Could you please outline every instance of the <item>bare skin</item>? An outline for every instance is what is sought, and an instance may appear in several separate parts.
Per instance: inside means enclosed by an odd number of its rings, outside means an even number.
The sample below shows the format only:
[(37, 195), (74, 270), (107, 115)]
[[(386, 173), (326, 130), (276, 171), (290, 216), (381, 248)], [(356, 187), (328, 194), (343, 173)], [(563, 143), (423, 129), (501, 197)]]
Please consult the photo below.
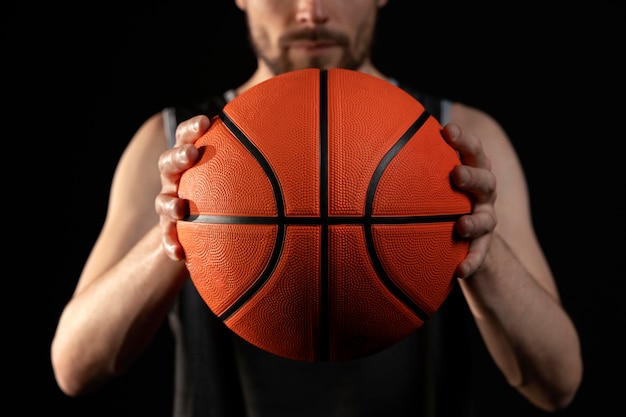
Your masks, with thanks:
[[(464, 163), (451, 173), (453, 181), (474, 200), (473, 213), (458, 220), (456, 227), (460, 235), (471, 241), (469, 255), (458, 266), (459, 283), (489, 352), (508, 382), (537, 407), (550, 411), (562, 410), (571, 403), (581, 382), (583, 368), (577, 331), (561, 305), (554, 278), (533, 229), (526, 180), (517, 156), (506, 134), (496, 121), (482, 111), (454, 102), (450, 113), (451, 122), (444, 127), (444, 137), (459, 153)], [(188, 276), (184, 263), (184, 254), (176, 235), (176, 220), (185, 216), (186, 203), (176, 196), (180, 174), (194, 163), (198, 155), (193, 143), (211, 124), (206, 116), (198, 116), (178, 125), (176, 147), (167, 149), (161, 114), (155, 114), (143, 124), (133, 137), (119, 162), (113, 180), (105, 223), (82, 272), (73, 296), (62, 313), (51, 348), (52, 363), (59, 387), (68, 395), (77, 396), (98, 388), (130, 367), (151, 341)], [(385, 79), (368, 57), (375, 12), (387, 2), (383, 0), (318, 1), (312, 0), (236, 0), (237, 5), (246, 13), (258, 56), (258, 68), (238, 89), (239, 93), (283, 71), (314, 66), (322, 68), (349, 67)], [(327, 28), (315, 39), (310, 37), (310, 29)], [(452, 54), (447, 61), (456, 65)]]

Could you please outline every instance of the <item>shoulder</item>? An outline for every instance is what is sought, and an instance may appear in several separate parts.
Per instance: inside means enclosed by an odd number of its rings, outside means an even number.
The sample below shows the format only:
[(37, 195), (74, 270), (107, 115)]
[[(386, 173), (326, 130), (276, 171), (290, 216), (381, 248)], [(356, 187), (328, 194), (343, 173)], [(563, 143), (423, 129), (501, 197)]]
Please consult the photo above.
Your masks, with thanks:
[(492, 172), (495, 176), (497, 196), (495, 204), (498, 220), (496, 229), (510, 245), (517, 248), (527, 247), (534, 241), (533, 230), (530, 213), (529, 195), (523, 166), (511, 140), (499, 122), (489, 114), (482, 110), (462, 103), (454, 102), (451, 107), (450, 122), (456, 124), (464, 130), (478, 138), (481, 147), (490, 162)]
[[(482, 110), (463, 103), (455, 102), (451, 104), (450, 115), (450, 122), (456, 124), (469, 133), (475, 135), (480, 140), (480, 144), (491, 165), (491, 169), (497, 180), (497, 193), (496, 208), (498, 212), (499, 228), (502, 232), (502, 225), (508, 222), (504, 220), (509, 216), (515, 217), (511, 220), (519, 219), (528, 208), (528, 194), (524, 170), (513, 143), (501, 125), (494, 117)], [(510, 209), (516, 207), (515, 211)], [(523, 217), (527, 217), (527, 212)]]
[(122, 163), (127, 159), (132, 159), (132, 163), (136, 164), (141, 161), (154, 161), (167, 147), (166, 134), (163, 113), (159, 112), (154, 114), (141, 124), (133, 136), (125, 150), (120, 162)]
[(117, 165), (113, 180), (111, 192), (112, 205), (116, 207), (117, 203), (121, 204), (124, 212), (128, 213), (127, 204), (132, 201), (136, 210), (147, 212), (153, 211), (153, 196), (159, 192), (161, 186), (160, 181), (160, 173), (158, 167), (158, 161), (161, 155), (167, 148), (167, 144), (162, 114), (160, 112), (154, 114), (141, 124), (125, 148)]
[(483, 148), (493, 163), (497, 165), (500, 160), (506, 166), (510, 167), (509, 163), (512, 161), (517, 161), (516, 153), (509, 137), (499, 122), (494, 117), (482, 110), (466, 104), (458, 102), (453, 102), (450, 107), (450, 117), (449, 121), (474, 134), (480, 138)]
[[(123, 167), (126, 160), (131, 161), (131, 165), (140, 167), (157, 162), (161, 153), (173, 145), (175, 141), (174, 137), (176, 126), (181, 122), (199, 114), (203, 114), (212, 117), (218, 113), (226, 103), (225, 98), (220, 95), (213, 95), (204, 100), (196, 102), (180, 104), (165, 108), (149, 117), (138, 129), (129, 143), (120, 162)], [(154, 168), (155, 164), (146, 168)]]
[(105, 224), (99, 238), (104, 246), (112, 248), (107, 255), (106, 251), (101, 253), (102, 259), (112, 256), (122, 256), (121, 252), (129, 250), (139, 237), (145, 233), (158, 222), (158, 216), (154, 208), (154, 198), (161, 190), (160, 173), (158, 166), (158, 160), (160, 156), (167, 148), (163, 125), (163, 118), (159, 112), (151, 116), (141, 124), (126, 146), (117, 164), (110, 188), (109, 201)]
[(489, 114), (480, 109), (458, 102), (452, 102), (450, 112), (450, 121), (459, 125), (477, 134), (483, 133), (500, 134), (504, 133), (498, 121)]

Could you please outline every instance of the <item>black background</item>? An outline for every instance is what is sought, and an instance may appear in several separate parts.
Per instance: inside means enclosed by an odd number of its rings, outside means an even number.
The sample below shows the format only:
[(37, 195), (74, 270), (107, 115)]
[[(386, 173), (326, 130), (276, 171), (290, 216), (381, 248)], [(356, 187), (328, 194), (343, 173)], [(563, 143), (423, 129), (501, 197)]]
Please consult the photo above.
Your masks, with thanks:
[[(104, 219), (109, 184), (115, 165), (129, 138), (146, 118), (163, 107), (238, 85), (249, 76), (255, 64), (247, 44), (243, 16), (230, 1), (200, 3), (177, 1), (83, 3), (71, 7), (25, 3), (6, 5), (2, 14), (3, 98), (5, 212), (7, 216), (5, 291), (5, 349), (10, 401), (22, 416), (36, 411), (68, 416), (169, 416), (171, 376), (169, 335), (164, 329), (143, 358), (125, 375), (97, 393), (77, 400), (64, 397), (54, 382), (49, 357), (49, 347), (60, 312), (71, 295), (81, 269)], [(564, 305), (579, 328), (585, 364), (584, 384), (566, 416), (602, 416), (623, 408), (625, 311), (623, 299), (624, 215), (623, 157), (624, 121), (623, 93), (624, 6), (568, 4), (566, 8), (525, 3), (493, 6), (470, 4), (456, 6), (392, 0), (382, 13), (374, 61), (385, 72), (433, 94), (443, 95), (482, 108), (499, 120), (515, 144), (528, 176), (535, 225), (559, 286)], [(480, 416), (542, 416), (508, 387), (485, 355)]]

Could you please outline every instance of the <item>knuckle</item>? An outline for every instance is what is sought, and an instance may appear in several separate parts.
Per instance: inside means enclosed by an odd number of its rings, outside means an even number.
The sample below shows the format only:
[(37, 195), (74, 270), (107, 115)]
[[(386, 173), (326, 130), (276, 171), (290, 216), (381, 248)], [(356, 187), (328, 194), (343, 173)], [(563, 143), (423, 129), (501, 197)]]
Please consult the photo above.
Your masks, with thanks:
[(167, 167), (171, 160), (171, 151), (166, 151), (165, 153), (161, 154), (158, 160), (158, 168), (161, 173), (165, 173), (167, 169)]

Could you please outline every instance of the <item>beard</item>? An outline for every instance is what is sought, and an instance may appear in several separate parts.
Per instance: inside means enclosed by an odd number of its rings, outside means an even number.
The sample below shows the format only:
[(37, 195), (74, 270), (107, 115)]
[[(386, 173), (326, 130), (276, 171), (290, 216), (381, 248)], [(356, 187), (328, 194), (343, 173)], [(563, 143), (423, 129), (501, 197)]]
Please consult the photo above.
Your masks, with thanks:
[[(334, 67), (356, 70), (361, 66), (370, 55), (370, 49), (373, 36), (373, 25), (366, 22), (359, 29), (353, 46), (351, 45), (349, 37), (343, 33), (322, 28), (308, 28), (286, 33), (278, 39), (278, 56), (270, 56), (271, 44), (266, 31), (262, 28), (250, 29), (249, 41), (255, 53), (272, 71), (276, 75), (299, 69), (310, 68), (326, 69)], [(340, 56), (318, 56), (301, 59), (296, 61), (289, 56), (290, 44), (295, 41), (316, 41), (331, 44), (340, 48), (341, 52)]]

